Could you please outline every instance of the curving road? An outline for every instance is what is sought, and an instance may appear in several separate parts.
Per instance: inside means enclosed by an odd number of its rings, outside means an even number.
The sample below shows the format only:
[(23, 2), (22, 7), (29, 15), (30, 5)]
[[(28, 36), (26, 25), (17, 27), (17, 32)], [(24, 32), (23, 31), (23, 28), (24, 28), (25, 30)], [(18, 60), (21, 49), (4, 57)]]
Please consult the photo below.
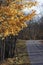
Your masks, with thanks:
[(26, 45), (29, 56), (31, 64), (32, 65), (43, 65), (43, 42), (38, 40), (28, 40), (30, 41), (26, 41)]

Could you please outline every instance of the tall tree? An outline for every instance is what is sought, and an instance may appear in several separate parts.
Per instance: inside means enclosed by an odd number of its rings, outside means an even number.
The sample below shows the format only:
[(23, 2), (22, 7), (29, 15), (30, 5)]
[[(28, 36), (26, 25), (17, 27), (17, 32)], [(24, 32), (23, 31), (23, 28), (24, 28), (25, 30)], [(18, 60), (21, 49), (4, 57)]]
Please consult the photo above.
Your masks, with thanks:
[[(22, 29), (23, 31), (23, 28), (27, 27), (26, 22), (27, 20), (31, 20), (36, 14), (34, 10), (30, 13), (32, 14), (28, 14), (26, 17), (22, 11), (23, 8), (25, 8), (25, 4), (23, 3), (24, 4), (21, 3), (20, 5), (20, 1), (22, 0), (16, 0), (12, 2), (10, 1), (12, 0), (7, 0), (8, 6), (2, 6), (1, 4), (0, 9), (0, 37), (1, 37), (3, 38), (1, 39), (6, 38), (5, 43), (4, 47), (5, 45), (5, 52), (8, 54), (4, 54), (4, 55), (12, 57), (13, 54), (14, 56), (14, 43), (15, 43), (14, 39), (15, 35), (18, 35), (18, 31), (19, 33)], [(33, 5), (34, 3), (32, 4), (32, 2), (28, 5), (28, 4), (26, 5), (30, 6), (30, 4), (31, 4)], [(31, 5), (31, 7), (32, 7), (32, 6)], [(16, 41), (16, 38), (15, 39)], [(9, 43), (10, 43), (10, 44), (9, 45)], [(3, 49), (2, 48), (2, 50), (3, 50)]]

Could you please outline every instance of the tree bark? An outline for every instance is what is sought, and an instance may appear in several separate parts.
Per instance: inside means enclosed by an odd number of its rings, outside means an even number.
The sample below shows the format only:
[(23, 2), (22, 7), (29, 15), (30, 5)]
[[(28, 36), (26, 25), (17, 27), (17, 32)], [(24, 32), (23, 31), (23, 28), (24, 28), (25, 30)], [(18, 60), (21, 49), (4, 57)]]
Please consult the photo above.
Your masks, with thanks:
[(5, 43), (5, 58), (9, 58), (8, 57), (12, 58), (14, 55), (16, 44), (16, 39), (17, 41), (16, 36), (10, 35), (7, 37), (6, 36)]
[(3, 41), (0, 37), (0, 61), (3, 61), (5, 57), (5, 44), (4, 39)]
[(7, 36), (5, 39), (0, 38), (0, 61), (2, 61), (6, 58), (12, 58), (13, 57), (15, 52), (16, 44), (17, 37), (12, 35)]

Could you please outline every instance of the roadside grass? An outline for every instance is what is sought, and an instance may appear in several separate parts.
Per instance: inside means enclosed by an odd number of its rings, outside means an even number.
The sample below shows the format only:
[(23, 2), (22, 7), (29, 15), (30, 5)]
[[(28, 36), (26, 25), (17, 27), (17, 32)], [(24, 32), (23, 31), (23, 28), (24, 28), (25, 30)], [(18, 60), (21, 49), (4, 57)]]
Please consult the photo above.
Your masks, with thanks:
[(27, 52), (26, 45), (25, 46), (26, 41), (24, 40), (17, 40), (16, 47), (15, 52), (14, 50), (15, 54), (13, 58), (9, 58), (3, 61), (3, 63), (1, 64), (0, 65), (26, 65), (30, 65), (30, 62), (29, 57)]

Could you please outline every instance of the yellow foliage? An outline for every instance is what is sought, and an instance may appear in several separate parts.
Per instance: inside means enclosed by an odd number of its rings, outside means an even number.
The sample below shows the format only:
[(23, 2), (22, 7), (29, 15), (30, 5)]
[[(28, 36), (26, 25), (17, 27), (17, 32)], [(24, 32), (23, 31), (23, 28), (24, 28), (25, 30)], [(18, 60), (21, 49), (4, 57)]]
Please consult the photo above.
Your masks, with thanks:
[[(12, 2), (8, 5), (10, 6), (1, 6), (0, 11), (0, 36), (2, 33), (4, 37), (5, 37), (11, 34), (16, 35), (17, 35), (19, 31), (20, 31), (24, 28), (27, 27), (26, 23), (24, 23), (28, 20), (30, 20), (36, 15), (34, 10), (33, 12), (32, 10), (32, 13), (26, 16), (24, 14), (21, 10), (22, 9), (24, 5), (22, 4), (20, 4), (16, 5), (18, 4), (14, 2), (16, 1)], [(35, 3), (29, 2), (31, 3), (27, 3), (30, 4), (35, 5)], [(9, 0), (9, 1), (10, 1), (11, 0)]]

